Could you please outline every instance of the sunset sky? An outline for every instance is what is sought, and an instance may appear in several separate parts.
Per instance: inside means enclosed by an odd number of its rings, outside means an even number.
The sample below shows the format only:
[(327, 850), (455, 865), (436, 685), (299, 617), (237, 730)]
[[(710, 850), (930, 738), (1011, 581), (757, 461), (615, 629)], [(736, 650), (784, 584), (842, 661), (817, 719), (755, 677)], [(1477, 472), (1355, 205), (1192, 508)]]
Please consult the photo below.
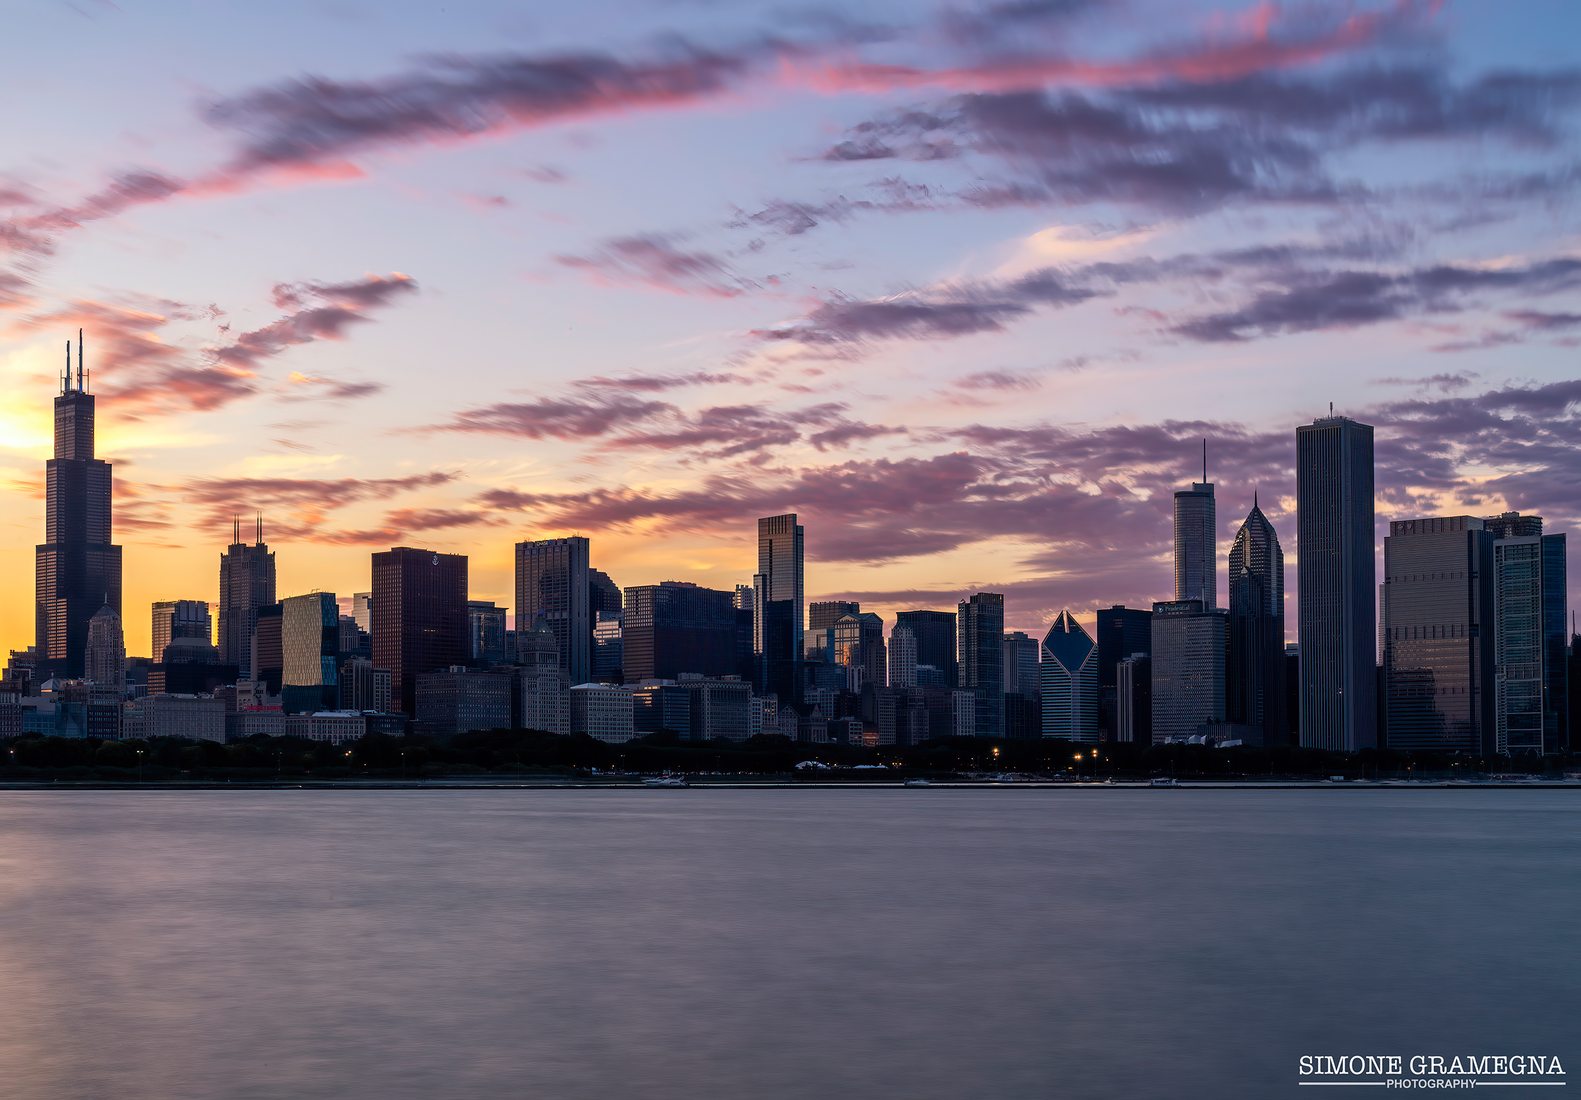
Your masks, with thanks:
[(236, 516), (263, 512), (282, 594), (367, 589), (371, 551), (404, 544), (470, 554), (472, 596), (510, 603), (510, 546), (521, 538), (588, 534), (595, 563), (623, 586), (676, 578), (728, 589), (754, 571), (754, 517), (797, 510), (807, 528), (807, 597), (856, 597), (870, 610), (943, 606), (981, 588), (1007, 593), (1007, 625), (1041, 635), (1056, 613), (1170, 596), (1170, 492), (1196, 477), (1207, 437), (1224, 553), (1256, 492), (1285, 545), (1292, 637), (1295, 608), (1294, 430), (1329, 406), (1378, 426), (1379, 546), (1389, 518), (1520, 508), (1571, 534), (1572, 607), (1581, 598), (1581, 228), (1581, 6), (1570, 0), (1203, 5), (1170, 0), (1000, 0), (981, 4), (515, 3), (72, 3), (7, 11), (9, 109), (0, 118), (0, 647), (32, 643), (34, 547), (43, 537), (43, 473), (63, 342), (85, 328), (104, 456), (114, 462), (129, 652), (147, 653), (151, 600), (216, 597), (218, 558)]

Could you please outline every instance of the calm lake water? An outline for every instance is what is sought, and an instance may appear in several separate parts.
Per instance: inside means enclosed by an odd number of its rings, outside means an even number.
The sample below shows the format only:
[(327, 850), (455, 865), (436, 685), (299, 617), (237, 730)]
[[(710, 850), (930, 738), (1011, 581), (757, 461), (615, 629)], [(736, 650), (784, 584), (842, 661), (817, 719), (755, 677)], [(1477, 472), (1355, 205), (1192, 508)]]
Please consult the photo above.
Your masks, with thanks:
[(1546, 1053), (1581, 1071), (1581, 797), (1566, 791), (710, 791), (0, 792), (0, 1095), (10, 1098), (808, 1097), (1258, 1097), (1292, 1095), (1301, 1053)]

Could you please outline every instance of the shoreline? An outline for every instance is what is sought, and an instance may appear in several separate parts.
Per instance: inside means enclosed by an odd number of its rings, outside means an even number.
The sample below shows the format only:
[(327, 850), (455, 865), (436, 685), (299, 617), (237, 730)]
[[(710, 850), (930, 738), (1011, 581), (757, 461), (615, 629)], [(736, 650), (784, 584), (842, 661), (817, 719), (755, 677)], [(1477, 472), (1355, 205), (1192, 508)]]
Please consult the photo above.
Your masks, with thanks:
[(831, 782), (781, 780), (695, 779), (685, 788), (651, 788), (640, 781), (553, 780), (544, 778), (498, 779), (435, 778), (415, 779), (232, 781), (204, 780), (161, 780), (147, 783), (92, 780), (48, 781), (0, 781), (0, 792), (136, 791), (140, 792), (229, 790), (234, 791), (300, 790), (313, 791), (469, 791), (473, 790), (620, 791), (658, 792), (680, 790), (1021, 790), (1120, 791), (1153, 790), (1169, 791), (1278, 790), (1581, 790), (1581, 780), (1482, 781), (1462, 780), (1350, 780), (1339, 782), (1319, 780), (1179, 780), (1172, 787), (1153, 787), (1148, 780), (1089, 783), (1054, 782), (930, 781), (926, 787), (907, 787), (904, 780)]

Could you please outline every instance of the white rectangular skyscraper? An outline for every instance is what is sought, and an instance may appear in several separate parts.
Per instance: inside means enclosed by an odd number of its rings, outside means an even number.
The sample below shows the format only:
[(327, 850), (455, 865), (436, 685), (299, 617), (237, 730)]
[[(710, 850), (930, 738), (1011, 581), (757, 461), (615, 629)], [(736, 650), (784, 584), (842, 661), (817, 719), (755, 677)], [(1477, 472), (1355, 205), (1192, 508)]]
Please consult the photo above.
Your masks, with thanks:
[(1216, 607), (1216, 510), (1214, 485), (1207, 480), (1206, 447), (1204, 442), (1203, 463), (1203, 480), (1175, 493), (1173, 517), (1175, 600), (1199, 600), (1206, 611)]
[(1155, 602), (1152, 627), (1151, 680), (1151, 737), (1155, 744), (1197, 736), (1204, 726), (1224, 722), (1226, 714), (1226, 667), (1228, 644), (1228, 615), (1223, 611), (1203, 608), (1198, 600)]

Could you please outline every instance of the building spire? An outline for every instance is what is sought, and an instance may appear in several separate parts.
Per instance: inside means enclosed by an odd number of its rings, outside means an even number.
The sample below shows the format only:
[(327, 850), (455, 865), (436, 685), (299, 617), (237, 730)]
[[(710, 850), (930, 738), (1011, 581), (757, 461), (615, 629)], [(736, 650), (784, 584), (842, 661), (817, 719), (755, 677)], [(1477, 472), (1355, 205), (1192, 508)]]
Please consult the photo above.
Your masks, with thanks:
[(77, 379), (77, 388), (80, 393), (84, 390), (83, 365), (83, 330), (79, 327), (78, 350)]
[(262, 532), (262, 524), (261, 511), (256, 514), (256, 541), (255, 545), (263, 545)]
[(71, 342), (68, 338), (66, 342), (66, 368), (62, 383), (62, 394), (70, 392), (71, 366)]
[(239, 535), (239, 520), (233, 512), (233, 537), (232, 544), (234, 545), (239, 544), (240, 540)]
[(1203, 462), (1203, 482), (1205, 485), (1208, 481), (1207, 470), (1207, 441), (1205, 437), (1202, 442)]

